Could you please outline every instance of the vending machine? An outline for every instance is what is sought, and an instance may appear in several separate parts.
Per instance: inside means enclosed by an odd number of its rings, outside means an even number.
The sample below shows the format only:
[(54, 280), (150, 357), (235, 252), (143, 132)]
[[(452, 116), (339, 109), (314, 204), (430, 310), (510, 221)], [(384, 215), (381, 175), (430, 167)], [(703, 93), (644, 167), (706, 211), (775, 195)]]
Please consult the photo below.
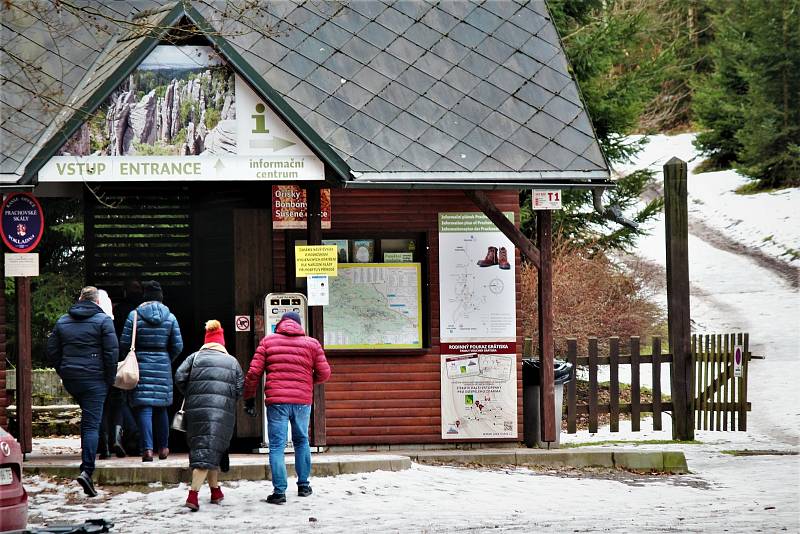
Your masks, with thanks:
[[(288, 293), (281, 292), (267, 294), (264, 301), (264, 335), (267, 336), (274, 334), (278, 323), (284, 314), (288, 312), (295, 312), (299, 314), (301, 318), (304, 330), (308, 335), (307, 308), (307, 300), (305, 295), (301, 293)], [(265, 407), (263, 411), (262, 422), (262, 445), (258, 452), (269, 453), (269, 445), (267, 425), (267, 411)], [(291, 439), (291, 429), (289, 429), (286, 451), (293, 451), (293, 445)], [(264, 383), (262, 381), (262, 391), (264, 387)]]

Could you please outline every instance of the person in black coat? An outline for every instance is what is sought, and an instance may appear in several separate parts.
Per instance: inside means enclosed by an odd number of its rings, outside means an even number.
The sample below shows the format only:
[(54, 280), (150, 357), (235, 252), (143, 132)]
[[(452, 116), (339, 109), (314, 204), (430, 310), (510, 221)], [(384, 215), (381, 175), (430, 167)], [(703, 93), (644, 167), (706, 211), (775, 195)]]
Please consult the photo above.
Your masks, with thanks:
[(191, 355), (180, 365), (175, 375), (175, 383), (185, 396), (184, 408), (188, 443), (190, 447), (189, 460), (193, 472), (191, 488), (185, 505), (194, 511), (199, 510), (198, 493), (207, 476), (211, 492), (211, 502), (218, 505), (224, 497), (218, 483), (218, 475), (221, 463), (227, 459), (227, 451), (234, 431), (236, 402), (243, 392), (244, 376), (238, 361), (226, 352), (223, 330), (218, 320), (211, 320), (206, 323), (205, 343), (198, 352)]
[(86, 494), (93, 497), (97, 495), (92, 481), (104, 403), (109, 388), (113, 385), (116, 375), (118, 355), (118, 343), (112, 320), (99, 306), (99, 294), (97, 288), (88, 285), (81, 290), (79, 301), (70, 308), (68, 313), (59, 318), (47, 341), (47, 358), (61, 378), (65, 388), (77, 401), (81, 408), (81, 437), (82, 459), (78, 481)]

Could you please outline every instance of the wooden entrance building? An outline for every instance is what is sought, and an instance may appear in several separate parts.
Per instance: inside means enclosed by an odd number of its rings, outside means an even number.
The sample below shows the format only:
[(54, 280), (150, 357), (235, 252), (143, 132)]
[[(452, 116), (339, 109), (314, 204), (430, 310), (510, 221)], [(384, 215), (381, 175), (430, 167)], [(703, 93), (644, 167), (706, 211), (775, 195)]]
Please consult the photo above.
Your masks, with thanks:
[[(314, 444), (329, 446), (360, 446), (443, 443), (441, 409), (439, 213), (483, 212), (512, 243), (516, 318), (520, 315), (519, 268), (522, 258), (540, 267), (541, 357), (552, 362), (550, 288), (550, 213), (539, 215), (537, 245), (520, 233), (519, 190), (610, 187), (609, 172), (544, 2), (384, 3), (372, 2), (264, 2), (256, 12), (232, 16), (222, 2), (175, 2), (97, 4), (99, 16), (131, 21), (111, 29), (90, 22), (82, 12), (58, 13), (74, 31), (58, 39), (70, 42), (56, 55), (44, 43), (53, 36), (25, 31), (33, 15), (13, 6), (7, 41), (9, 50), (38, 62), (60, 94), (60, 106), (44, 105), (44, 93), (24, 82), (24, 72), (7, 73), (12, 90), (2, 96), (2, 185), (5, 190), (33, 190), (36, 195), (70, 195), (84, 198), (87, 282), (105, 288), (118, 299), (126, 279), (158, 279), (165, 289), (165, 302), (180, 320), (188, 353), (201, 344), (203, 320), (215, 317), (222, 321), (228, 343), (246, 370), (259, 334), (234, 331), (233, 316), (248, 315), (258, 325), (265, 293), (276, 291), (304, 291), (304, 282), (294, 276), (294, 245), (328, 240), (369, 241), (378, 263), (382, 252), (406, 251), (422, 273), (420, 348), (327, 350), (334, 375), (315, 395)], [(157, 46), (209, 46), (324, 168), (318, 180), (254, 179), (217, 167), (217, 178), (100, 179), (88, 172), (75, 179), (53, 179), (45, 172), (57, 156), (93, 157), (94, 152), (76, 153), (74, 147), (87, 123)], [(307, 229), (274, 228), (272, 185), (296, 185), (308, 191)], [(504, 441), (519, 441), (522, 434), (520, 321), (516, 322), (516, 354), (518, 434)], [(148, 96), (129, 91), (132, 139), (143, 140), (147, 126), (134, 122)], [(237, 437), (260, 437), (260, 423), (238, 414)], [(330, 229), (322, 229), (319, 191), (330, 188)], [(311, 308), (312, 335), (322, 337), (323, 307)], [(543, 377), (544, 406), (553, 405), (552, 375)], [(552, 442), (555, 422), (547, 415), (543, 436)], [(204, 157), (191, 146), (196, 137), (184, 140), (187, 157)], [(0, 352), (5, 318), (0, 312)], [(47, 20), (32, 21), (45, 31)], [(513, 225), (502, 213), (512, 212)]]

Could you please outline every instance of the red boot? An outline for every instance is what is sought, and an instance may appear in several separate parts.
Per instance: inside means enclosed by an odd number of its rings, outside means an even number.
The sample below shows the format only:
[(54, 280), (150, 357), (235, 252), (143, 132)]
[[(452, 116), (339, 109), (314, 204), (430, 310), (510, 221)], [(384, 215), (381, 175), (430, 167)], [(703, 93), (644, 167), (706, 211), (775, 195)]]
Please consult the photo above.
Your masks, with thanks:
[(217, 486), (211, 488), (211, 504), (220, 504), (223, 499), (224, 499), (224, 495), (222, 491), (221, 492), (221, 487)]
[(498, 264), (498, 251), (497, 247), (489, 246), (486, 257), (482, 260), (480, 260), (476, 263), (481, 267), (486, 267), (496, 265)]
[(499, 249), (499, 253), (498, 264), (500, 269), (506, 270), (510, 270), (510, 264), (508, 260), (507, 250), (504, 246)]
[(195, 512), (199, 510), (198, 493), (200, 492), (192, 490), (189, 490), (189, 494), (185, 503), (185, 506)]

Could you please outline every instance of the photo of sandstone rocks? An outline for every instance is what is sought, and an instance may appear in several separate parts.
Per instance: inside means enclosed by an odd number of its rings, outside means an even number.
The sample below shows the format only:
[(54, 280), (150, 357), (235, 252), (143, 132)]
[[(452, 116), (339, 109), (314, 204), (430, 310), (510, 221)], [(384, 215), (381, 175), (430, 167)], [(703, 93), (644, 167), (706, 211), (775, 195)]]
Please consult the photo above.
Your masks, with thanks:
[(59, 155), (159, 156), (221, 154), (236, 153), (234, 73), (209, 46), (175, 46), (163, 45), (157, 47), (151, 54), (88, 119), (61, 150)]

